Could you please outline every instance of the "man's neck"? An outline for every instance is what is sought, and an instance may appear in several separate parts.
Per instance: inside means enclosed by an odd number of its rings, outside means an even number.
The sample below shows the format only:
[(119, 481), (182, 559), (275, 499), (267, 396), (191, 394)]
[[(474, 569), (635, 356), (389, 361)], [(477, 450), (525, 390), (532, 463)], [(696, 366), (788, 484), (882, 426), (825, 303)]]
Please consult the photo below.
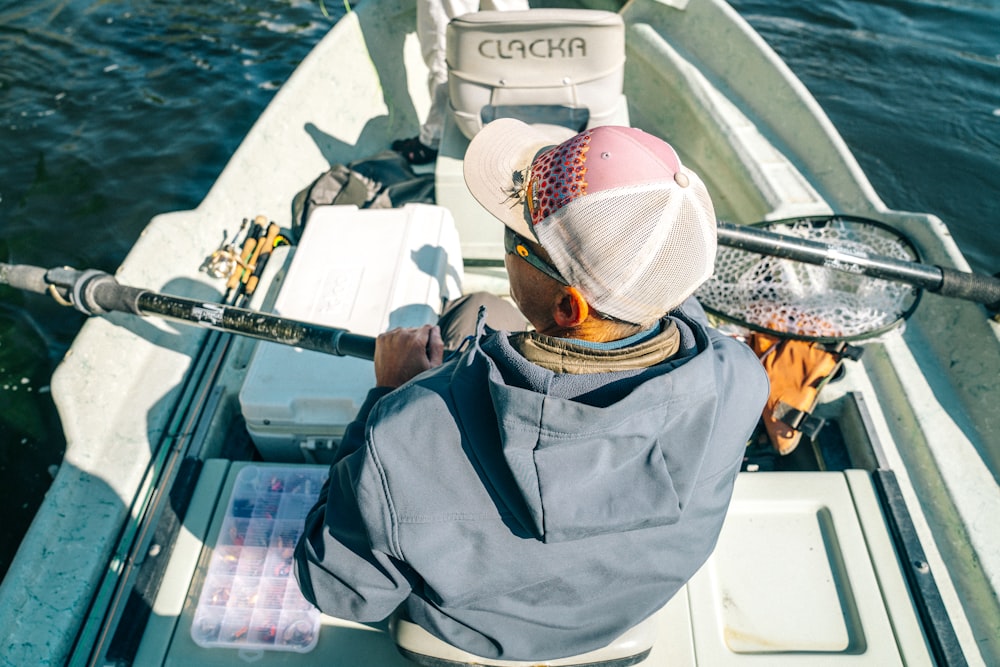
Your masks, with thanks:
[(599, 343), (606, 343), (623, 339), (646, 330), (643, 326), (589, 316), (577, 326), (571, 327), (561, 327), (554, 323), (544, 329), (535, 328), (538, 333), (556, 338), (570, 338), (578, 340)]
[(615, 343), (597, 343), (565, 338), (554, 338), (534, 332), (522, 332), (510, 335), (508, 339), (512, 347), (529, 362), (559, 374), (589, 374), (642, 369), (653, 366), (671, 358), (680, 348), (681, 336), (677, 325), (668, 319), (661, 328), (661, 322), (635, 336), (635, 340), (621, 339)]

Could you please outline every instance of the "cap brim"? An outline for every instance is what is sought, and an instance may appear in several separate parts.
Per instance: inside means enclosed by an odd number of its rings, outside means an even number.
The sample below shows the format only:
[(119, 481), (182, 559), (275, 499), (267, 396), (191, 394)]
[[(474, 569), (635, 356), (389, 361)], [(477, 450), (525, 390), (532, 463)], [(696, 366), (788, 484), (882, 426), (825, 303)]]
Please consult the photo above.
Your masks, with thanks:
[(533, 230), (528, 209), (518, 191), (528, 184), (524, 183), (519, 188), (514, 174), (523, 174), (540, 151), (559, 144), (575, 135), (574, 131), (567, 128), (555, 126), (533, 126), (512, 118), (503, 118), (492, 122), (483, 127), (471, 141), (464, 158), (464, 175), (467, 186), (474, 197), (486, 210), (517, 233), (528, 238), (537, 238)]

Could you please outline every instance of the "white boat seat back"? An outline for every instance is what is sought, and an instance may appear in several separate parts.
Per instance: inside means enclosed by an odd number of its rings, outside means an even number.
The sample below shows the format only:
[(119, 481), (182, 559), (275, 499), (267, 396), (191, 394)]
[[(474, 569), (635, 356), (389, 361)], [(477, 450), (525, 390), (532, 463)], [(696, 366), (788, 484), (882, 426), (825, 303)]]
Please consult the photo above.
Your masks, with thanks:
[(640, 664), (648, 657), (656, 638), (657, 621), (659, 614), (655, 614), (632, 628), (605, 647), (574, 656), (559, 659), (520, 661), (484, 658), (461, 650), (437, 638), (418, 625), (406, 619), (405, 614), (398, 614), (392, 618), (391, 631), (399, 652), (413, 662), (426, 667), (463, 667), (468, 664), (483, 667), (627, 667)]
[(447, 29), (447, 59), (449, 70), (449, 93), (453, 116), (462, 133), (470, 139), (488, 122), (500, 117), (513, 117), (532, 124), (560, 125), (577, 132), (589, 127), (612, 124), (624, 103), (623, 89), (625, 52), (624, 22), (617, 13), (599, 10), (555, 9), (532, 9), (523, 11), (483, 11), (462, 15), (451, 21)]

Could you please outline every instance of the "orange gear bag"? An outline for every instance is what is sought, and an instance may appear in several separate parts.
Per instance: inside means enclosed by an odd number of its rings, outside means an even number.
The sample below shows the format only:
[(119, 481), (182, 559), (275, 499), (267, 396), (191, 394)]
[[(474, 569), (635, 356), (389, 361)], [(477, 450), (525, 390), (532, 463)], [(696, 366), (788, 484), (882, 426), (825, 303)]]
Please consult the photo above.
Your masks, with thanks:
[(770, 380), (770, 393), (762, 415), (763, 424), (773, 447), (780, 455), (787, 455), (797, 447), (803, 435), (802, 428), (814, 408), (820, 391), (829, 379), (837, 373), (845, 356), (856, 358), (855, 351), (860, 350), (842, 343), (831, 345), (794, 339), (783, 338), (753, 331), (748, 337), (747, 342), (760, 359)]

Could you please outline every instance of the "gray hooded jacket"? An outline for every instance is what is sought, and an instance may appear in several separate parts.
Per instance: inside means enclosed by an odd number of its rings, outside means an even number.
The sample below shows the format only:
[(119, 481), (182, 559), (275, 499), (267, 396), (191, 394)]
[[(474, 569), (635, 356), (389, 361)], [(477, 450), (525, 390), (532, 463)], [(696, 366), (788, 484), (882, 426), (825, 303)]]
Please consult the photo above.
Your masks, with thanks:
[(553, 373), (524, 359), (502, 331), (483, 336), (461, 355), (390, 393), (374, 389), (346, 436), (297, 550), (297, 574), (303, 594), (328, 615), (360, 621), (384, 620), (402, 604), (411, 619), (445, 641), (479, 656), (519, 660), (561, 657), (600, 648), (663, 606), (708, 558), (717, 541), (747, 440), (761, 413), (769, 388), (761, 365), (747, 346), (707, 327), (698, 314), (670, 316), (682, 334), (679, 351), (668, 361), (646, 368), (586, 375)]

